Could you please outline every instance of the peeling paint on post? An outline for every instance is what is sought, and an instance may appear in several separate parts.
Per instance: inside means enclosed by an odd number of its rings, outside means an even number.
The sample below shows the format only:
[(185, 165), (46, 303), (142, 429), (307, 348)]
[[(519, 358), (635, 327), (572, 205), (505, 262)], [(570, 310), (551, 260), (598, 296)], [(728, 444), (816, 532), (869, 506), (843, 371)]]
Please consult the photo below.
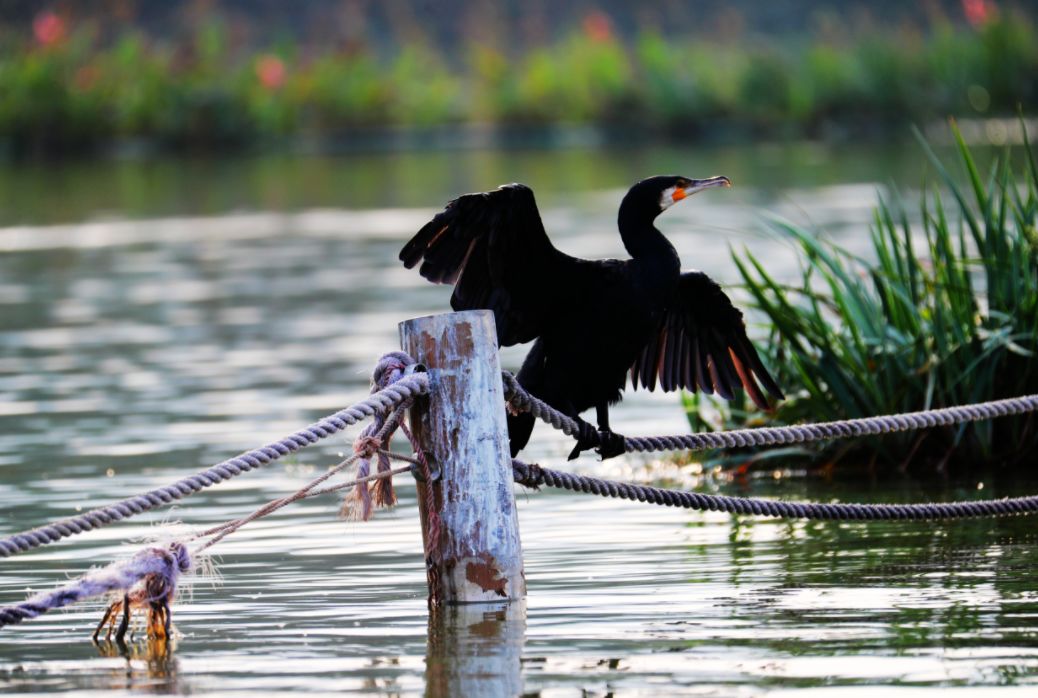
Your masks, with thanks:
[[(431, 381), (429, 397), (420, 401), (410, 412), (417, 442), (427, 451), (431, 468), (440, 470), (441, 478), (430, 484), (419, 483), (419, 504), (425, 545), (430, 605), (498, 602), (525, 597), (525, 581), (516, 509), (495, 324), (491, 311), (478, 310), (416, 318), (399, 324), (402, 349), (428, 368)], [(431, 540), (425, 487), (432, 487), (432, 501), (441, 522), (439, 539)]]

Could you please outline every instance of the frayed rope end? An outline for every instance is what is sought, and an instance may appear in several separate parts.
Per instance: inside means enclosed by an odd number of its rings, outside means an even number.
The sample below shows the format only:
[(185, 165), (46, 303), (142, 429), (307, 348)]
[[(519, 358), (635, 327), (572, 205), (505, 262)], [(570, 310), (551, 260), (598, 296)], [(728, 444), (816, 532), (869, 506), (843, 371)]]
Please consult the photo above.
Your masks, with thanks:
[[(163, 614), (162, 625), (168, 636), (169, 622), (169, 605), (175, 593), (180, 576), (192, 568), (191, 554), (181, 542), (174, 542), (165, 546), (145, 548), (126, 560), (115, 562), (104, 567), (90, 571), (78, 578), (55, 589), (34, 594), (20, 604), (0, 608), (0, 627), (36, 617), (50, 611), (85, 599), (121, 591), (124, 601), (141, 604), (148, 603), (154, 612), (160, 607)], [(94, 636), (114, 614), (114, 603), (108, 609)], [(125, 610), (120, 636), (125, 633), (124, 625), (128, 625), (129, 611)]]

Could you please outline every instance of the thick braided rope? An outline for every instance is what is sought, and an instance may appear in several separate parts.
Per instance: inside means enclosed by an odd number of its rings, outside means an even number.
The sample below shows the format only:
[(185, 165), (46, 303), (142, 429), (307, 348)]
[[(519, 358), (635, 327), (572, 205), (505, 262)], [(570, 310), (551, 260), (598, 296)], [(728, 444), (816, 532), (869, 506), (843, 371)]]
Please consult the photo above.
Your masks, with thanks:
[[(700, 450), (756, 446), (780, 445), (830, 439), (880, 434), (948, 425), (1038, 411), (1038, 394), (967, 405), (907, 413), (811, 424), (760, 428), (670, 436), (625, 437), (626, 452), (642, 452), (676, 450)], [(503, 376), (506, 399), (512, 407), (520, 411), (527, 411), (570, 436), (578, 436), (580, 431), (577, 421), (559, 411), (529, 393), (520, 386), (512, 374), (504, 371)]]
[(931, 520), (988, 517), (1038, 512), (1038, 496), (945, 503), (890, 504), (802, 503), (695, 493), (613, 481), (561, 472), (513, 460), (513, 477), (518, 484), (535, 488), (542, 485), (602, 496), (682, 508), (764, 516), (821, 520)]
[(428, 390), (428, 376), (424, 373), (411, 373), (362, 401), (322, 419), (280, 440), (244, 453), (166, 486), (72, 517), (0, 539), (0, 557), (7, 557), (156, 508), (271, 462), (315, 443), (378, 413), (387, 413), (414, 396), (426, 394)]

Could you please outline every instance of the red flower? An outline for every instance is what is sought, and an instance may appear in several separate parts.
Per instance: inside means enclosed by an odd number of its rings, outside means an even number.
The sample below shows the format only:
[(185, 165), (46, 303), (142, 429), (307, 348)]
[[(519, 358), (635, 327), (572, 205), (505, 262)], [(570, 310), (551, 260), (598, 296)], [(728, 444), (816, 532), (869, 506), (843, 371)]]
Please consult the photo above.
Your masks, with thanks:
[(33, 21), (33, 30), (35, 38), (41, 45), (48, 46), (58, 43), (64, 38), (66, 31), (65, 21), (56, 13), (48, 10), (37, 14)]
[(971, 25), (976, 26), (982, 25), (994, 17), (997, 11), (993, 1), (987, 0), (962, 0), (963, 9), (967, 20)]
[(255, 68), (255, 71), (258, 78), (263, 87), (271, 91), (276, 90), (282, 87), (284, 83), (287, 71), (283, 61), (279, 57), (269, 54), (258, 58)]
[(608, 15), (598, 10), (591, 12), (584, 17), (583, 24), (583, 28), (585, 35), (595, 42), (605, 42), (610, 40), (613, 34), (612, 27), (612, 23)]

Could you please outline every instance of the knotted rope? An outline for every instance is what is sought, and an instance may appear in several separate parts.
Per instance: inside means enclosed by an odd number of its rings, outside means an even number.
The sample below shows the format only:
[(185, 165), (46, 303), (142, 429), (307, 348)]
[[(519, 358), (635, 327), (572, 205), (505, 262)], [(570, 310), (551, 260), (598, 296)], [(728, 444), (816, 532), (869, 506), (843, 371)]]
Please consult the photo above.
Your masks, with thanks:
[(620, 482), (567, 473), (513, 460), (513, 481), (527, 487), (536, 488), (542, 485), (601, 496), (704, 511), (722, 511), (727, 513), (819, 520), (928, 520), (985, 517), (1038, 512), (1038, 496), (945, 503), (881, 504), (821, 503), (802, 503), (695, 493)]
[[(370, 474), (370, 457), (377, 454), (378, 472), (383, 473), (391, 469), (389, 457), (385, 451), (380, 451), (379, 447), (391, 439), (398, 425), (403, 412), (413, 401), (409, 400), (397, 407), (391, 418), (384, 414), (375, 414), (371, 422), (362, 432), (354, 444), (354, 452), (359, 455), (357, 475), (360, 482), (343, 501), (340, 514), (346, 519), (369, 521), (373, 510), (372, 497), (364, 478)], [(381, 357), (372, 374), (372, 393), (382, 390), (400, 380), (406, 375), (415, 372), (416, 364), (410, 356), (402, 352), (391, 352)], [(392, 506), (396, 501), (391, 478), (387, 477), (376, 480), (374, 506)]]
[[(626, 452), (645, 452), (675, 450), (703, 450), (740, 447), (781, 445), (839, 438), (847, 438), (942, 426), (1038, 411), (1038, 395), (1023, 396), (968, 405), (927, 410), (901, 414), (861, 418), (812, 424), (769, 427), (669, 436), (625, 437)], [(511, 373), (503, 372), (504, 391), (507, 402), (517, 411), (526, 411), (571, 436), (580, 436), (580, 425), (576, 420), (554, 408), (525, 390)], [(601, 445), (598, 432), (594, 432), (595, 445)]]

